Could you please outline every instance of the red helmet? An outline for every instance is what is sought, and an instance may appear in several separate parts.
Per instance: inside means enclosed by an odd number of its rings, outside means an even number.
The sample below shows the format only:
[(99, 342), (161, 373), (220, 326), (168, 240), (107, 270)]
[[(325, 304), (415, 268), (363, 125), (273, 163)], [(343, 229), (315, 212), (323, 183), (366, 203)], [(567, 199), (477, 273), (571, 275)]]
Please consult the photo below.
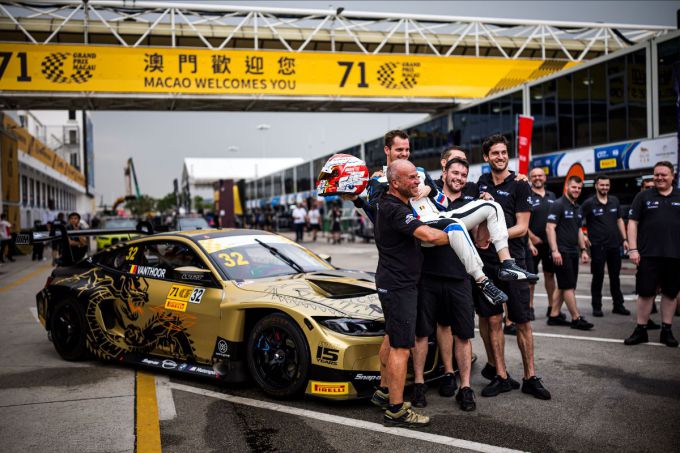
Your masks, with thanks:
[(317, 184), (317, 195), (322, 196), (326, 196), (348, 194), (359, 195), (364, 191), (368, 183), (369, 176), (367, 167), (362, 160), (354, 156), (346, 154), (334, 154), (326, 163), (319, 174)]

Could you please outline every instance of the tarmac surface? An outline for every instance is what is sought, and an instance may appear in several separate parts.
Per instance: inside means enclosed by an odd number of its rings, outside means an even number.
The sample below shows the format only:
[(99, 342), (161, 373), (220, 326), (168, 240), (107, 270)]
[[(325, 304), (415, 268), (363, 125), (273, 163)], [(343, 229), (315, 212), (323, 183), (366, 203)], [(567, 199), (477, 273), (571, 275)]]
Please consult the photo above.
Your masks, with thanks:
[[(268, 398), (252, 383), (225, 385), (202, 379), (190, 379), (97, 361), (67, 362), (60, 359), (35, 315), (35, 294), (42, 288), (51, 269), (49, 262), (32, 262), (25, 256), (0, 267), (0, 344), (0, 440), (4, 452), (117, 452), (150, 451), (184, 452), (211, 451), (257, 452), (426, 451), (561, 451), (678, 451), (680, 440), (680, 349), (658, 345), (658, 331), (650, 331), (650, 344), (627, 347), (622, 342), (635, 326), (634, 269), (626, 262), (622, 276), (622, 286), (631, 316), (611, 315), (611, 298), (604, 298), (605, 317), (591, 317), (588, 266), (581, 266), (577, 301), (581, 311), (596, 327), (589, 333), (545, 325), (546, 296), (541, 282), (537, 285), (535, 333), (535, 367), (554, 398), (544, 402), (515, 390), (490, 399), (479, 396), (487, 381), (479, 374), (486, 360), (480, 337), (473, 339), (473, 349), (480, 359), (473, 367), (472, 386), (477, 396), (477, 410), (463, 413), (452, 398), (440, 397), (434, 383), (427, 393), (429, 405), (421, 411), (433, 417), (431, 426), (417, 431), (382, 427), (380, 411), (365, 401), (334, 403), (306, 398), (285, 401)], [(335, 266), (374, 271), (378, 260), (375, 245), (356, 242), (333, 245), (322, 239), (304, 244), (317, 252), (330, 255)], [(522, 376), (521, 358), (514, 337), (506, 336), (506, 359), (510, 373), (519, 380)], [(676, 320), (673, 333), (680, 338), (680, 323)]]

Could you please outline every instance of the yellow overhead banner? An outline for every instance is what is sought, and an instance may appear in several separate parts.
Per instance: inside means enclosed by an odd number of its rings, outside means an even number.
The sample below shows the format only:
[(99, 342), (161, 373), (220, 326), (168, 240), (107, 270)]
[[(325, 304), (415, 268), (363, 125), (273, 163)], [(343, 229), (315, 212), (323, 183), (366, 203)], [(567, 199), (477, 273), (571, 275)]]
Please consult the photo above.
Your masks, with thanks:
[(2, 44), (0, 48), (0, 91), (57, 91), (62, 92), (204, 94), (258, 94), (292, 96), (407, 97), (434, 98), (479, 98), (568, 67), (574, 64), (562, 61), (547, 61), (459, 56), (445, 57), (414, 55), (378, 55), (330, 53), (159, 48), (131, 48), (102, 46)]

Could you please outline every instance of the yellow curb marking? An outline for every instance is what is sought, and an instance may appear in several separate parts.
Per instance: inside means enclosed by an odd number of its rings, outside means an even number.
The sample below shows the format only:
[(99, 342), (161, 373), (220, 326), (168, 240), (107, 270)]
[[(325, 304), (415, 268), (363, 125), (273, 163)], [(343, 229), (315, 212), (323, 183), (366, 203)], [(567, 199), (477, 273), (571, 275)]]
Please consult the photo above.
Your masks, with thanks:
[(135, 402), (136, 420), (136, 452), (143, 453), (156, 453), (161, 451), (160, 431), (155, 379), (153, 374), (138, 371), (136, 374), (136, 398)]
[(49, 263), (41, 266), (34, 271), (12, 282), (7, 285), (0, 288), (0, 293), (8, 291), (29, 281), (46, 270), (52, 267)]

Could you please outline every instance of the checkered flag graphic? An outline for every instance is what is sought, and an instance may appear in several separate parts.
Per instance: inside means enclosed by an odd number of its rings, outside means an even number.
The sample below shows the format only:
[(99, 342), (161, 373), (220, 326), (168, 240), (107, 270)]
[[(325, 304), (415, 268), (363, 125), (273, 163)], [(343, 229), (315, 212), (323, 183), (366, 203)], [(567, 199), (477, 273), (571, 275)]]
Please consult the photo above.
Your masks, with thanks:
[(65, 62), (70, 54), (59, 52), (48, 55), (41, 64), (41, 72), (46, 78), (46, 79), (56, 83), (76, 83), (78, 84), (88, 82), (94, 75), (87, 69), (77, 69), (70, 77), (66, 76), (64, 68)]
[(377, 72), (378, 76), (378, 80), (380, 84), (386, 88), (391, 89), (397, 88), (398, 86), (396, 83), (394, 75), (397, 67), (397, 63), (388, 63), (381, 65)]
[(43, 61), (41, 65), (41, 73), (49, 80), (56, 83), (70, 83), (70, 79), (64, 76), (64, 63), (69, 54), (67, 53), (54, 53), (47, 56)]

